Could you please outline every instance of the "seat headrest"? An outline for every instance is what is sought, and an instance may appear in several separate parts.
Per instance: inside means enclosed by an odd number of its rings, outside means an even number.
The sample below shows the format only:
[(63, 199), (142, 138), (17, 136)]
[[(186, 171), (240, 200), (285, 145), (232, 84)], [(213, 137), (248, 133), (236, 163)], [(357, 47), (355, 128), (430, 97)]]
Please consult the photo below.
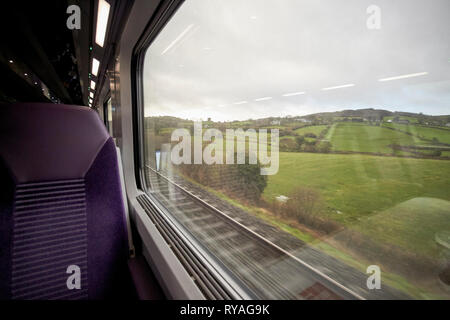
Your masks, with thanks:
[(39, 181), (48, 181), (83, 178), (89, 169), (97, 154), (109, 137), (107, 130), (96, 112), (86, 107), (58, 104), (36, 103), (19, 103), (8, 105), (0, 105), (0, 157), (6, 164), (17, 183), (27, 183)]

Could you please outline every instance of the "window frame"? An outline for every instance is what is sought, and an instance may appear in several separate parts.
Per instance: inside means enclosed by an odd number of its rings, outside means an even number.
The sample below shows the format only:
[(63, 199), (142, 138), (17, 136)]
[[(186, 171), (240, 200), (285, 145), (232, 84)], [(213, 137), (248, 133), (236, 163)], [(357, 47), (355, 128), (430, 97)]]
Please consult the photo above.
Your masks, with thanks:
[(170, 212), (147, 187), (145, 177), (144, 118), (144, 103), (143, 80), (144, 62), (147, 50), (184, 2), (186, 0), (163, 0), (158, 6), (156, 12), (150, 19), (143, 33), (136, 44), (133, 49), (131, 64), (132, 112), (133, 129), (134, 159), (135, 175), (137, 188), (145, 195), (150, 202), (152, 206), (171, 227), (171, 231), (178, 235), (182, 240), (206, 266), (215, 278), (230, 295), (235, 299), (257, 299), (257, 296), (218, 259), (212, 254), (180, 223), (176, 219)]
[[(109, 116), (110, 116), (108, 108), (108, 103), (111, 102), (112, 104), (112, 99), (110, 93), (108, 93), (104, 100), (103, 107), (104, 123), (107, 129), (111, 136), (112, 136), (112, 131), (110, 127), (109, 120)], [(112, 116), (112, 108), (111, 110), (111, 118)]]

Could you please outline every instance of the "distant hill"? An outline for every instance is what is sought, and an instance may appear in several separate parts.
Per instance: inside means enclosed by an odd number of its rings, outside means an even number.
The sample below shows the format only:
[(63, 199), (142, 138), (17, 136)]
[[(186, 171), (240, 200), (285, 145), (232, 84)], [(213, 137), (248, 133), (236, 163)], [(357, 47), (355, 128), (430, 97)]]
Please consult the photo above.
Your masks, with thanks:
[[(296, 120), (303, 119), (311, 121), (329, 121), (338, 120), (335, 118), (361, 118), (370, 121), (380, 121), (387, 117), (411, 118), (415, 119), (414, 123), (418, 123), (443, 126), (450, 122), (450, 115), (431, 116), (420, 113), (400, 112), (394, 112), (382, 109), (364, 108), (366, 109), (355, 109), (357, 110), (350, 109), (332, 112), (325, 112), (317, 113), (301, 116), (271, 117), (241, 121), (230, 121), (233, 122), (247, 122), (268, 123), (279, 120), (286, 122), (286, 119), (291, 119)], [(189, 120), (166, 116), (161, 116), (159, 117), (146, 117), (146, 122), (153, 121), (162, 122), (168, 127), (177, 127), (180, 123), (192, 122)]]
[(345, 110), (333, 112), (329, 112), (317, 113), (298, 117), (294, 117), (297, 119), (320, 120), (334, 120), (337, 118), (360, 118), (372, 121), (382, 121), (385, 117), (405, 119), (414, 119), (414, 123), (430, 124), (443, 126), (450, 122), (450, 115), (431, 116), (420, 113), (402, 112), (396, 112), (380, 109), (366, 108), (368, 109)]
[(320, 118), (343, 117), (355, 117), (379, 119), (384, 119), (382, 117), (395, 115), (395, 113), (387, 110), (379, 109), (367, 108), (369, 109), (345, 110), (333, 112), (326, 112), (307, 115), (302, 118), (315, 118), (320, 117)]

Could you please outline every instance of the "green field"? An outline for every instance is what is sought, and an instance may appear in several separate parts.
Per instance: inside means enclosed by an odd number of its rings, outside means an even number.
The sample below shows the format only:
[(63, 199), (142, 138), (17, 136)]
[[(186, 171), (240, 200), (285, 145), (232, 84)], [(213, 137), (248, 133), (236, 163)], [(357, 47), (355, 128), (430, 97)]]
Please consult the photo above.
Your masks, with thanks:
[(160, 135), (166, 135), (170, 137), (173, 131), (177, 129), (175, 128), (161, 128), (158, 133)]
[[(243, 199), (230, 198), (217, 190), (209, 190), (229, 202), (262, 218), (273, 225), (309, 243), (328, 254), (353, 266), (359, 266), (364, 273), (367, 265), (375, 263), (381, 266), (387, 284), (422, 299), (429, 297), (442, 297), (442, 293), (435, 289), (433, 285), (418, 281), (407, 272), (414, 268), (418, 273), (417, 261), (436, 262), (441, 250), (434, 240), (437, 232), (450, 229), (450, 190), (447, 185), (450, 172), (450, 162), (443, 160), (406, 158), (355, 154), (328, 154), (281, 152), (278, 174), (268, 177), (268, 183), (263, 194), (263, 199), (269, 202), (275, 201), (275, 197), (282, 195), (289, 196), (296, 187), (303, 186), (317, 190), (323, 198), (323, 210), (317, 214), (326, 219), (338, 222), (345, 228), (334, 234), (327, 236), (337, 240), (330, 242), (322, 242), (321, 238), (288, 220), (264, 207), (248, 207)], [(392, 265), (398, 265), (404, 257), (411, 259), (396, 270), (392, 270)], [(429, 279), (434, 276), (425, 272), (423, 277)], [(359, 252), (353, 250), (360, 245), (363, 249)], [(370, 254), (365, 254), (366, 247)]]
[[(351, 265), (360, 264), (363, 271), (367, 264), (377, 263), (382, 267), (385, 276), (391, 272), (390, 285), (401, 288), (406, 292), (423, 298), (422, 286), (427, 294), (442, 294), (432, 284), (433, 274), (423, 266), (436, 265), (441, 249), (435, 242), (435, 233), (450, 229), (450, 190), (449, 186), (450, 160), (424, 159), (426, 155), (437, 157), (434, 151), (442, 151), (441, 157), (450, 157), (450, 147), (432, 141), (434, 137), (441, 143), (450, 144), (450, 129), (420, 126), (412, 117), (409, 125), (384, 122), (379, 126), (366, 122), (323, 122), (319, 125), (307, 126), (297, 129), (292, 133), (291, 128), (298, 123), (284, 123), (278, 126), (254, 126), (258, 137), (258, 128), (279, 128), (285, 136), (280, 136), (280, 150), (287, 151), (279, 153), (279, 172), (269, 177), (261, 198), (266, 202), (259, 203), (250, 209), (248, 199), (242, 196), (222, 194), (222, 190), (211, 190), (228, 201), (251, 212), (302, 240), (314, 244), (319, 249)], [(271, 206), (266, 203), (279, 203), (274, 199), (281, 195), (291, 197), (294, 191), (301, 195), (301, 187), (315, 190), (314, 195), (320, 194), (315, 201), (319, 204), (313, 212), (300, 215), (291, 214), (281, 206)], [(320, 144), (325, 142), (315, 138), (305, 137), (306, 142), (299, 146), (296, 141), (299, 135), (314, 134), (318, 137), (330, 126), (323, 139), (331, 142), (333, 153), (321, 153)], [(160, 140), (169, 135), (174, 126), (171, 124), (159, 130)], [(235, 128), (245, 126), (252, 127), (252, 120), (228, 124)], [(310, 213), (319, 218), (312, 222), (303, 219)], [(301, 200), (293, 203), (299, 208), (309, 206)], [(269, 129), (267, 150), (271, 150)], [(404, 146), (393, 151), (392, 144)], [(328, 225), (314, 223), (325, 220)], [(419, 277), (411, 276), (412, 269)], [(422, 148), (406, 148), (407, 146), (426, 147)], [(350, 152), (354, 154), (339, 154), (339, 152)], [(246, 140), (246, 150), (250, 144)], [(227, 143), (223, 139), (223, 148)], [(336, 227), (327, 230), (330, 225)], [(323, 238), (331, 241), (322, 242)]]
[(312, 133), (316, 135), (317, 136), (319, 136), (321, 132), (327, 128), (327, 125), (318, 125), (316, 126), (309, 126), (300, 128), (296, 130), (295, 129), (295, 133), (300, 134), (298, 135), (303, 135), (307, 133)]
[(394, 120), (394, 118), (398, 117), (399, 120), (407, 120), (411, 123), (418, 123), (418, 119), (414, 117), (406, 116), (385, 116), (383, 119), (383, 121)]
[(345, 229), (338, 234), (347, 248), (346, 241), (350, 241), (356, 246), (370, 247), (371, 251), (362, 257), (371, 261), (379, 255), (383, 256), (381, 264), (398, 265), (396, 252), (401, 252), (406, 257), (413, 257), (417, 261), (437, 261), (441, 250), (434, 240), (437, 232), (450, 229), (450, 189), (447, 184), (450, 173), (450, 161), (393, 157), (354, 154), (348, 155), (330, 154), (292, 153), (282, 152), (280, 156), (280, 166), (277, 174), (269, 177), (267, 186), (263, 194), (264, 201), (273, 202), (278, 195), (289, 196), (296, 187), (306, 187), (318, 191), (322, 197), (321, 211), (315, 214), (327, 220), (338, 221)]
[[(268, 184), (262, 197), (269, 202), (274, 201), (275, 196), (284, 195), (289, 196), (290, 192), (297, 186), (304, 186), (316, 189), (322, 194), (326, 207), (322, 214), (344, 223), (352, 223), (363, 217), (391, 208), (405, 201), (419, 197), (426, 197), (450, 200), (450, 189), (448, 185), (448, 178), (450, 174), (450, 162), (441, 160), (418, 159), (362, 155), (357, 154), (351, 155), (297, 153), (280, 152), (280, 164), (278, 174), (269, 177)], [(337, 210), (342, 214), (336, 214)]]
[[(408, 272), (413, 269), (429, 281), (434, 276), (421, 269), (431, 261), (436, 263), (440, 250), (434, 239), (437, 231), (450, 230), (450, 160), (424, 159), (426, 155), (436, 157), (435, 151), (442, 151), (441, 157), (450, 157), (450, 147), (441, 144), (450, 144), (450, 129), (420, 126), (416, 117), (399, 117), (409, 120), (409, 125), (383, 122), (380, 127), (372, 123), (315, 121), (318, 125), (302, 127), (291, 133), (290, 128), (299, 126), (295, 122), (269, 126), (256, 125), (252, 120), (229, 123), (232, 128), (246, 127), (255, 128), (258, 136), (258, 128), (279, 128), (285, 136), (280, 136), (280, 150), (287, 151), (279, 153), (279, 172), (269, 177), (261, 198), (266, 201), (256, 205), (251, 211), (271, 223), (307, 242), (319, 242), (327, 253), (341, 257), (345, 255), (345, 261), (362, 263), (363, 268), (368, 263), (377, 263), (393, 272), (394, 278), (400, 275), (405, 278), (401, 281), (410, 291), (417, 279)], [(264, 202), (277, 203), (275, 198), (281, 195), (289, 197), (296, 189), (302, 187), (315, 190), (321, 196), (314, 200), (321, 204), (313, 214), (338, 227), (329, 231), (322, 226), (309, 223), (296, 216), (278, 210), (279, 206), (269, 206)], [(297, 145), (298, 135), (314, 134), (318, 137), (330, 126), (323, 140), (330, 141), (333, 153), (313, 153), (322, 151), (320, 144), (324, 142), (314, 138), (305, 138), (308, 144)], [(232, 195), (228, 197), (219, 190), (213, 191), (234, 204), (248, 210), (246, 197)], [(167, 128), (160, 129), (159, 134), (168, 136), (175, 125), (169, 123)], [(334, 240), (325, 244), (318, 240), (324, 238)], [(302, 207), (308, 207), (302, 202), (289, 202)], [(425, 286), (435, 291), (434, 285), (427, 282)], [(267, 150), (271, 150), (269, 129)], [(403, 146), (394, 151), (392, 144)], [(350, 152), (355, 154), (339, 154), (339, 152)], [(408, 146), (428, 148), (404, 148)], [(385, 117), (385, 121), (394, 117)], [(314, 147), (306, 150), (305, 146)], [(226, 141), (222, 141), (225, 149)]]
[(435, 236), (437, 232), (445, 230), (450, 230), (450, 201), (433, 198), (418, 197), (401, 203), (387, 210), (377, 213), (362, 221), (357, 227), (360, 232), (366, 234), (374, 241), (381, 241), (387, 244), (393, 244), (402, 248), (410, 252), (414, 252), (424, 256), (434, 258), (438, 257), (441, 248), (435, 243)]
[(418, 125), (408, 125), (392, 123), (386, 123), (382, 125), (384, 126), (394, 128), (403, 131), (408, 132), (412, 134), (417, 137), (422, 137), (428, 140), (433, 140), (431, 139), (436, 138), (443, 143), (450, 144), (450, 131), (449, 129), (420, 126)]
[(370, 152), (391, 154), (394, 151), (388, 146), (395, 143), (402, 145), (411, 145), (420, 144), (421, 140), (405, 133), (378, 126), (371, 126), (355, 123), (337, 123), (330, 139), (334, 151)]

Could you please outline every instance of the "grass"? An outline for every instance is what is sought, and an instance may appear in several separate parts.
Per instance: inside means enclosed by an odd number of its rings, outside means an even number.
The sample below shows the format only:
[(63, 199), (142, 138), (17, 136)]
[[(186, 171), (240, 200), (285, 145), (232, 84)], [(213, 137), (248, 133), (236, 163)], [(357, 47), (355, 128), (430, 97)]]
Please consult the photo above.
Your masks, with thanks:
[[(257, 207), (245, 205), (231, 198), (216, 190), (200, 185), (200, 186), (223, 200), (244, 210), (254, 215), (272, 225), (275, 226), (324, 253), (337, 259), (361, 272), (365, 273), (367, 266), (372, 263), (369, 261), (365, 261), (359, 257), (354, 257), (349, 253), (330, 244), (317, 238), (309, 233), (291, 225), (283, 219)], [(430, 292), (426, 289), (412, 283), (407, 279), (399, 275), (382, 270), (383, 282), (387, 285), (397, 289), (416, 299), (444, 299), (444, 297)], [(198, 183), (189, 179), (193, 183), (199, 185)]]
[[(355, 154), (351, 155), (329, 154), (297, 153), (280, 152), (280, 164), (278, 173), (268, 177), (268, 184), (262, 197), (267, 201), (273, 201), (276, 196), (283, 195), (288, 196), (295, 187), (302, 186), (313, 188), (319, 190), (323, 197), (327, 208), (323, 214), (344, 223), (351, 223), (370, 214), (388, 209), (407, 200), (418, 197), (427, 197), (450, 200), (450, 190), (448, 186), (448, 177), (450, 173), (450, 162), (440, 160), (387, 157)], [(336, 215), (337, 209), (343, 213)]]
[(433, 138), (437, 138), (441, 142), (448, 144), (450, 144), (450, 130), (442, 128), (428, 127), (417, 125), (408, 125), (393, 123), (386, 123), (382, 125), (384, 126), (394, 128), (401, 131), (408, 132), (412, 134), (417, 137), (422, 137), (428, 140), (432, 140)]
[(295, 140), (296, 137), (294, 136), (283, 136), (281, 137), (280, 138), (280, 142), (282, 139), (286, 139)]
[[(406, 278), (400, 275), (382, 269), (382, 282), (387, 285), (400, 291), (408, 295), (414, 299), (446, 299), (446, 297), (436, 294), (410, 281)], [(361, 257), (354, 257), (348, 253), (329, 244), (330, 243), (318, 240), (310, 244), (311, 246), (316, 248), (322, 252), (339, 260), (365, 274), (367, 266), (372, 262), (361, 259)]]
[[(450, 172), (450, 162), (444, 160), (418, 159), (358, 154), (325, 154), (280, 152), (279, 173), (268, 177), (268, 183), (263, 195), (264, 201), (274, 201), (275, 196), (284, 195), (289, 196), (293, 189), (300, 186), (316, 189), (321, 193), (324, 204), (321, 214), (325, 219), (333, 219), (366, 236), (372, 241), (395, 246), (419, 256), (436, 258), (440, 251), (433, 238), (436, 232), (450, 229), (450, 189), (448, 185), (448, 179)], [(382, 127), (358, 123), (334, 123), (324, 138), (330, 140), (335, 151), (370, 152), (390, 154), (394, 151), (387, 145), (395, 143), (402, 145), (431, 145), (430, 140), (435, 137), (441, 142), (450, 144), (450, 130), (420, 126), (415, 124), (405, 125), (393, 123), (384, 123)], [(260, 208), (248, 206), (230, 198), (218, 191), (203, 187), (212, 193), (307, 243), (363, 272), (370, 261), (333, 242), (324, 242), (314, 237), (316, 234)], [(415, 281), (383, 270), (383, 283), (404, 291), (416, 298), (441, 298), (416, 285)], [(299, 134), (313, 133), (318, 136), (328, 126), (321, 125), (301, 128), (295, 131)], [(294, 136), (285, 136), (280, 139), (295, 140)], [(443, 151), (442, 156), (450, 156), (450, 151)], [(399, 155), (410, 155), (405, 151), (398, 151)]]
[(177, 129), (175, 128), (161, 128), (158, 133), (160, 135), (166, 135), (171, 136), (172, 132)]
[[(418, 123), (418, 118), (414, 117), (406, 116), (398, 116), (398, 119), (401, 120), (407, 120), (411, 123)], [(383, 119), (383, 121), (393, 120), (396, 116), (385, 116)]]
[(332, 136), (333, 136), (337, 125), (336, 123), (333, 123), (327, 133), (324, 138), (324, 140), (326, 140), (330, 141)]
[(300, 128), (294, 131), (298, 134), (301, 135), (303, 135), (307, 133), (312, 133), (316, 135), (317, 136), (319, 136), (321, 132), (327, 128), (327, 125), (319, 125), (315, 126), (309, 126)]
[(337, 123), (330, 138), (334, 151), (368, 152), (390, 154), (392, 153), (392, 148), (388, 146), (395, 143), (402, 145), (413, 145), (419, 142), (419, 139), (399, 131), (392, 130), (379, 126), (371, 126), (355, 123)]
[(440, 248), (435, 241), (435, 234), (440, 231), (445, 230), (450, 230), (450, 201), (433, 198), (418, 197), (403, 202), (393, 207), (375, 214), (364, 220), (355, 227), (358, 231), (367, 235), (374, 241), (381, 241), (388, 244), (393, 244), (400, 247), (405, 250), (424, 256), (433, 258), (437, 258), (440, 252)]

